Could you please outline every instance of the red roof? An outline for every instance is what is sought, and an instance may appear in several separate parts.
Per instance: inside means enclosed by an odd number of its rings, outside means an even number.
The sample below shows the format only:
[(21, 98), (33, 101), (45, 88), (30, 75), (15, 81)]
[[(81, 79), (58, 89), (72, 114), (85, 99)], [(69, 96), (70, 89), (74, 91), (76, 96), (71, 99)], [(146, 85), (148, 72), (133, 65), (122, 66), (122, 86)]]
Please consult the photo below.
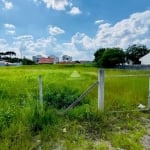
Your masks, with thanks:
[(53, 64), (54, 62), (54, 58), (40, 58), (38, 62), (40, 64)]

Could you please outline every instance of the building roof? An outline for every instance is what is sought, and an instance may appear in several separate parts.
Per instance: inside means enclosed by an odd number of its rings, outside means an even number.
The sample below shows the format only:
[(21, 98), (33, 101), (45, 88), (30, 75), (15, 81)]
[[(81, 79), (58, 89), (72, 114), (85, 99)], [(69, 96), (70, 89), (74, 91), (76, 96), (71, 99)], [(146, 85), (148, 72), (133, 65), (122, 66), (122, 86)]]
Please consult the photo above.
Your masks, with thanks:
[(40, 58), (38, 62), (40, 64), (53, 64), (54, 62), (54, 58)]

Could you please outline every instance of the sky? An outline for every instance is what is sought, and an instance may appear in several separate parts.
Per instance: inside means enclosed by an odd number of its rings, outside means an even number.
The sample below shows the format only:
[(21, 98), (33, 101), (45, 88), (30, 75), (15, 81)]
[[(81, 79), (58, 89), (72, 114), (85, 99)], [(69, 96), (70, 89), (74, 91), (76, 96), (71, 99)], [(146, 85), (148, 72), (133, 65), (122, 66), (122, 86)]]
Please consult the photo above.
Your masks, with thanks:
[(41, 55), (46, 57), (52, 55), (58, 56), (61, 60), (62, 55), (68, 55), (73, 57), (73, 60), (93, 60), (95, 51), (100, 48), (113, 47), (119, 47), (125, 50), (129, 45), (136, 44), (143, 44), (150, 48), (150, 0), (0, 0), (0, 52), (12, 51), (16, 52), (18, 57), (22, 57), (31, 58), (36, 55)]

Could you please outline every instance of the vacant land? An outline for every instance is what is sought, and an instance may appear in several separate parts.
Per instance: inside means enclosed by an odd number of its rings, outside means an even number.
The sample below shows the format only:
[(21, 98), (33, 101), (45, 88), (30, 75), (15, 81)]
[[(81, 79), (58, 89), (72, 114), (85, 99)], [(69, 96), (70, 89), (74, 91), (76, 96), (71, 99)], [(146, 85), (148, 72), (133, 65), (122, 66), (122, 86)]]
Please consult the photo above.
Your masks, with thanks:
[[(36, 65), (34, 66), (8, 67), (1, 67), (0, 70), (0, 149), (25, 150), (43, 149), (46, 150), (105, 150), (110, 149), (141, 150), (149, 148), (150, 132), (149, 133), (150, 128), (149, 124), (150, 120), (150, 114), (131, 110), (138, 110), (138, 105), (141, 104), (147, 106), (148, 92), (148, 82), (150, 71), (138, 71), (116, 70), (105, 70), (105, 111), (101, 114), (97, 109), (97, 86), (74, 108), (63, 115), (63, 111), (87, 89), (92, 84), (98, 79), (98, 68), (87, 65)], [(43, 78), (43, 93), (44, 103), (43, 108), (39, 102), (39, 83), (38, 78), (41, 74)], [(138, 76), (130, 76), (126, 77), (117, 75), (140, 75)]]

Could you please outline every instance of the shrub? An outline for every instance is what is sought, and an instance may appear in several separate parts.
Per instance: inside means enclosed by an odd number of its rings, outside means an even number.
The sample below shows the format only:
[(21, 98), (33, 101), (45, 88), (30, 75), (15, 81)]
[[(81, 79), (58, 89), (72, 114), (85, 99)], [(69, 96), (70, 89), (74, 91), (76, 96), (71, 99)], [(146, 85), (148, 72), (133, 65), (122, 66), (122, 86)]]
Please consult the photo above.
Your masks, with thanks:
[(9, 126), (12, 121), (14, 117), (15, 113), (13, 110), (9, 109), (8, 110), (0, 109), (0, 131), (7, 127), (9, 127)]
[[(58, 109), (64, 109), (66, 108), (76, 100), (81, 94), (78, 90), (69, 88), (68, 87), (64, 87), (60, 88), (52, 87), (53, 88), (49, 88), (51, 89), (47, 91), (47, 94), (45, 94), (44, 98), (46, 105), (46, 109), (47, 107), (48, 106), (53, 106)], [(79, 101), (79, 105), (84, 104), (90, 103), (89, 102), (89, 100), (85, 98), (80, 102)]]

